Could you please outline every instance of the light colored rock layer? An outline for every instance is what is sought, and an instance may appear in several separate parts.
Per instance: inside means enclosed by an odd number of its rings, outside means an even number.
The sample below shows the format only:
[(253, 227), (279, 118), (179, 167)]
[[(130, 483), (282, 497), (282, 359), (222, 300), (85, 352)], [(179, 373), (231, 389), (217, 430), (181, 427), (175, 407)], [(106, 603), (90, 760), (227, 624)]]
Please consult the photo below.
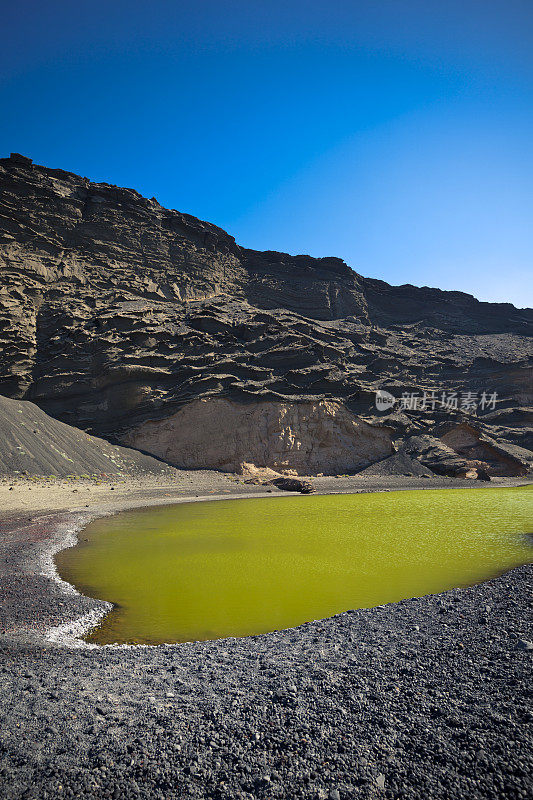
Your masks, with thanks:
[(194, 400), (169, 418), (146, 422), (123, 437), (124, 443), (153, 454), (183, 468), (210, 468), (239, 473), (253, 465), (285, 473), (304, 475), (321, 473), (338, 474), (361, 468), (390, 455), (393, 451), (390, 428), (374, 427), (352, 414), (340, 403), (327, 401), (301, 403), (263, 402), (252, 404), (243, 404), (222, 398)]

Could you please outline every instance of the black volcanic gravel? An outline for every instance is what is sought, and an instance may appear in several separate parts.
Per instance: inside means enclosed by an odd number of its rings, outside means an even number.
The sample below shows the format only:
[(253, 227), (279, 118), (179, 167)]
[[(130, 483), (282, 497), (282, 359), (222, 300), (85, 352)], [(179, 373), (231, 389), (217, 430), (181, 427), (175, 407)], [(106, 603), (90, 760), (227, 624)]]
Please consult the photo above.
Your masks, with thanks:
[[(533, 654), (531, 591), (532, 566), (524, 566), (480, 585), (367, 610), (354, 611), (285, 631), (249, 638), (153, 647), (75, 649), (39, 642), (38, 628), (60, 620), (90, 609), (93, 601), (48, 589), (49, 605), (41, 598), (31, 613), (32, 590), (8, 582), (11, 612), (17, 591), (27, 614), (34, 616), (34, 641), (13, 641), (8, 628), (0, 639), (0, 797), (4, 800), (59, 798), (147, 798), (288, 799), (401, 798), (408, 800), (525, 799), (532, 796), (533, 752), (531, 745), (531, 669)], [(28, 526), (26, 535), (38, 544), (40, 527)]]
[(354, 611), (288, 631), (250, 638), (149, 648), (70, 650), (66, 648), (4, 645), (0, 650), (0, 797), (5, 798), (267, 798), (444, 798), (530, 798), (533, 761), (528, 736), (532, 715), (529, 703), (533, 650), (529, 608), (532, 567), (523, 567), (483, 585), (369, 610)]

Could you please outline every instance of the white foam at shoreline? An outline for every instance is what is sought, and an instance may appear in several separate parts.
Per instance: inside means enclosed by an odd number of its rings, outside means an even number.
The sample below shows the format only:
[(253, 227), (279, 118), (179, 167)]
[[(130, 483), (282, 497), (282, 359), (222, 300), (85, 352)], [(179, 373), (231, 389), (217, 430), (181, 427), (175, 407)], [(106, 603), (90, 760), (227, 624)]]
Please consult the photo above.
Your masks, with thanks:
[[(54, 557), (58, 552), (75, 546), (78, 542), (78, 535), (81, 530), (98, 515), (92, 514), (80, 514), (67, 521), (57, 525), (46, 547), (42, 549), (39, 558), (41, 569), (39, 574), (49, 579), (58, 586), (62, 594), (69, 596), (84, 596), (71, 584), (61, 578), (57, 570)], [(98, 603), (100, 607), (95, 608), (75, 619), (47, 629), (44, 633), (45, 640), (51, 643), (77, 648), (94, 648), (98, 645), (85, 642), (81, 637), (98, 624), (101, 620), (113, 607), (111, 603), (90, 598), (93, 602)]]

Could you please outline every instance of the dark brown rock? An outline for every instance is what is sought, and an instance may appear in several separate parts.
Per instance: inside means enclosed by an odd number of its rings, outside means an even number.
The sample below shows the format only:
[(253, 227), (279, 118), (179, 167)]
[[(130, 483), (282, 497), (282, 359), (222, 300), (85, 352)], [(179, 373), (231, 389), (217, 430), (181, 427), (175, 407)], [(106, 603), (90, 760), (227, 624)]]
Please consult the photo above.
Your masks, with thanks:
[(32, 167), (33, 160), (19, 153), (14, 152), (10, 154), (10, 160), (16, 164), (21, 165), (25, 167)]
[(428, 435), (411, 436), (401, 447), (401, 452), (415, 458), (424, 466), (436, 474), (453, 477), (465, 477), (469, 470), (469, 465), (466, 459), (457, 454), (454, 450), (446, 445), (438, 438)]
[(315, 489), (312, 483), (298, 478), (284, 477), (280, 477), (269, 482), (277, 487), (285, 491), (298, 492), (305, 494), (313, 493)]
[[(428, 435), (438, 440), (443, 422), (456, 426), (466, 423), (479, 435), (470, 453), (450, 449), (446, 459), (417, 439), (426, 455), (407, 454), (429, 469), (449, 469), (443, 474), (461, 474), (474, 461), (491, 474), (522, 474), (529, 469), (533, 443), (531, 345), (533, 311), (506, 304), (481, 303), (467, 294), (409, 286), (393, 287), (381, 281), (364, 278), (339, 259), (254, 251), (239, 247), (230, 235), (213, 225), (162, 206), (130, 189), (95, 183), (71, 173), (34, 165), (26, 157), (15, 154), (0, 161), (0, 395), (31, 400), (55, 418), (118, 442), (149, 420), (166, 420), (193, 401), (222, 397), (241, 404), (264, 402), (284, 404), (335, 402), (372, 426), (389, 426), (398, 441)], [(438, 410), (377, 412), (374, 401), (377, 388), (389, 389), (397, 398), (404, 392), (498, 392), (497, 406), (483, 415), (471, 410)]]
[(491, 478), (487, 471), (481, 468), (480, 467), (477, 471), (477, 480), (478, 480), (486, 482), (490, 482)]

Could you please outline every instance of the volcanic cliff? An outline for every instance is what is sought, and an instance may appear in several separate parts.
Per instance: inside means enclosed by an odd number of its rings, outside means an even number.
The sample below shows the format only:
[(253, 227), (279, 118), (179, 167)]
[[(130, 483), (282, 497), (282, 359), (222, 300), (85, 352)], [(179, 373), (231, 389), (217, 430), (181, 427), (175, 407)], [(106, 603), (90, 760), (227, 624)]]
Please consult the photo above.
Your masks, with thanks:
[[(379, 462), (393, 469), (426, 469), (437, 473), (469, 476), (527, 474), (533, 457), (532, 310), (481, 302), (466, 294), (408, 285), (397, 287), (359, 275), (340, 259), (248, 250), (219, 228), (145, 198), (133, 190), (95, 182), (66, 171), (38, 166), (21, 155), (0, 160), (0, 395), (31, 401), (52, 417), (110, 440), (143, 450), (176, 465), (238, 471), (264, 467), (301, 474), (353, 472)], [(398, 398), (405, 393), (433, 398), (420, 409), (395, 405), (379, 413), (375, 406), (375, 391), (383, 388)], [(490, 404), (475, 407), (482, 393), (495, 396)], [(459, 399), (442, 408), (442, 393)]]

